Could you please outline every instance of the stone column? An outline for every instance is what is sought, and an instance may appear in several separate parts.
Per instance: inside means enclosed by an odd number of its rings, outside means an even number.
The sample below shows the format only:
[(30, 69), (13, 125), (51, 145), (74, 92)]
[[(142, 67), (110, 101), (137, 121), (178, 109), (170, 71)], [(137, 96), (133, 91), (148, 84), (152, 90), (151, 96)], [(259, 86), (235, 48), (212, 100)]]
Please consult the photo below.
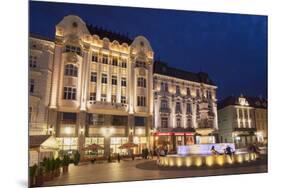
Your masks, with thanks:
[(80, 111), (80, 113), (78, 115), (78, 126), (77, 130), (79, 131), (77, 131), (78, 137), (78, 150), (81, 155), (81, 159), (85, 158), (84, 157), (84, 152), (83, 148), (85, 147), (85, 133), (86, 125), (85, 127), (86, 121), (86, 112), (84, 111)]

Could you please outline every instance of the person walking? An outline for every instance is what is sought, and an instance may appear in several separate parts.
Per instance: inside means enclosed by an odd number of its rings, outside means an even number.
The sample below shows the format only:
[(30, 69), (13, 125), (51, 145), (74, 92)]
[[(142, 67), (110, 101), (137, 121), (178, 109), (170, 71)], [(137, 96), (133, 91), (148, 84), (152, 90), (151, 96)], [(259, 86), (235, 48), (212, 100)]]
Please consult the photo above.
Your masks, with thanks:
[(119, 164), (121, 159), (119, 152), (117, 155), (117, 160)]

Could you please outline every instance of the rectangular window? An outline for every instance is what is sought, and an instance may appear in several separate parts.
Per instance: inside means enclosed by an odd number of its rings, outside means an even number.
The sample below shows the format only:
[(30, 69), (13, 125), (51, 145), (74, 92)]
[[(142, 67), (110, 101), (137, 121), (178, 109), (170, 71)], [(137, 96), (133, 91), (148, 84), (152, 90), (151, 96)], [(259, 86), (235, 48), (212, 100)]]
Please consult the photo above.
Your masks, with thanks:
[(107, 75), (106, 74), (102, 74), (102, 82), (103, 84), (107, 84)]
[(76, 88), (72, 87), (64, 87), (64, 94), (63, 99), (68, 100), (76, 100)]
[(186, 112), (187, 114), (191, 114), (192, 112), (192, 107), (190, 103), (187, 103), (187, 107)]
[(181, 127), (181, 119), (179, 118), (177, 118), (176, 123), (176, 125), (178, 128)]
[(91, 72), (91, 82), (97, 82), (97, 73), (95, 72)]
[(187, 126), (188, 128), (192, 128), (192, 120), (191, 119), (187, 119)]
[(96, 101), (96, 92), (91, 92), (90, 95), (90, 101)]
[(97, 64), (98, 60), (98, 53), (93, 53), (92, 58), (92, 62), (96, 62)]
[(112, 85), (117, 85), (117, 76), (112, 76)]
[(176, 94), (180, 95), (180, 87), (178, 86), (176, 86)]
[(116, 103), (117, 102), (116, 95), (112, 95), (111, 99), (112, 103)]
[(186, 91), (187, 96), (190, 96), (191, 94), (190, 88), (187, 88)]
[(200, 90), (198, 88), (196, 91), (196, 97), (200, 97)]
[(139, 77), (137, 83), (138, 87), (142, 87), (146, 88), (146, 79), (141, 77)]
[(101, 94), (101, 100), (102, 102), (106, 102), (106, 96), (107, 98), (106, 94)]
[(164, 128), (168, 128), (168, 118), (166, 117), (162, 117), (161, 120), (161, 127)]
[(161, 82), (161, 91), (168, 92), (168, 83)]
[(79, 47), (68, 45), (66, 45), (65, 48), (65, 52), (73, 52), (81, 56), (81, 48)]
[(176, 102), (176, 110), (175, 108), (176, 112), (177, 113), (181, 113), (181, 107), (180, 102)]
[(108, 56), (107, 55), (103, 55), (102, 60), (103, 65), (104, 64), (108, 64)]
[(30, 79), (30, 83), (29, 90), (30, 93), (34, 93), (35, 82), (34, 79)]
[(137, 99), (137, 106), (146, 106), (146, 97), (142, 96), (138, 96)]
[(121, 96), (121, 102), (122, 104), (126, 104), (126, 97), (125, 96)]
[(145, 68), (146, 67), (145, 62), (141, 61), (136, 61), (136, 67), (141, 67)]
[(121, 81), (121, 86), (126, 87), (126, 78), (122, 78)]
[(136, 116), (135, 117), (135, 126), (145, 126), (147, 121), (146, 117)]
[(37, 66), (37, 56), (34, 56), (30, 55), (29, 58), (29, 67), (32, 68), (36, 68)]
[(167, 100), (161, 100), (161, 108), (165, 108), (163, 109), (168, 108), (168, 104)]
[(118, 58), (117, 57), (113, 57), (112, 62), (113, 67), (114, 66), (118, 66)]
[(121, 66), (123, 68), (127, 68), (127, 64), (126, 59), (122, 59)]

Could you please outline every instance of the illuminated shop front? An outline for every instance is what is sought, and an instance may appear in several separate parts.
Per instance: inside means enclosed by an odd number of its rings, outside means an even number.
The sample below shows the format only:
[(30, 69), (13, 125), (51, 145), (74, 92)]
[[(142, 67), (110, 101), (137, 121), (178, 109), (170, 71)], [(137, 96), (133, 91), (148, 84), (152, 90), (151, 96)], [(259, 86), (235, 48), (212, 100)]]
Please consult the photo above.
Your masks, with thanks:
[(176, 151), (176, 147), (180, 145), (187, 145), (194, 144), (194, 133), (192, 132), (158, 132), (154, 134), (154, 148), (161, 147), (167, 147), (168, 151)]

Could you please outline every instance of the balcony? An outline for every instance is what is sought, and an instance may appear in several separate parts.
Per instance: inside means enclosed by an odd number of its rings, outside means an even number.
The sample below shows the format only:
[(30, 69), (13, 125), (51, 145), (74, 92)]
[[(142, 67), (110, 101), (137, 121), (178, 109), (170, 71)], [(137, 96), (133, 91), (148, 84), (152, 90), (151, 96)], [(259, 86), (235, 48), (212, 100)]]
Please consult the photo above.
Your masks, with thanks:
[(235, 127), (234, 130), (235, 131), (250, 132), (254, 132), (258, 130), (255, 128), (251, 128), (247, 127), (249, 128), (242, 127), (238, 128), (240, 127)]
[(113, 110), (121, 110), (125, 111), (127, 108), (127, 104), (119, 103), (104, 102), (98, 101), (88, 101), (88, 105), (87, 103), (88, 108), (92, 109), (96, 109)]
[(159, 111), (161, 113), (171, 113), (171, 109), (167, 107), (161, 107)]

